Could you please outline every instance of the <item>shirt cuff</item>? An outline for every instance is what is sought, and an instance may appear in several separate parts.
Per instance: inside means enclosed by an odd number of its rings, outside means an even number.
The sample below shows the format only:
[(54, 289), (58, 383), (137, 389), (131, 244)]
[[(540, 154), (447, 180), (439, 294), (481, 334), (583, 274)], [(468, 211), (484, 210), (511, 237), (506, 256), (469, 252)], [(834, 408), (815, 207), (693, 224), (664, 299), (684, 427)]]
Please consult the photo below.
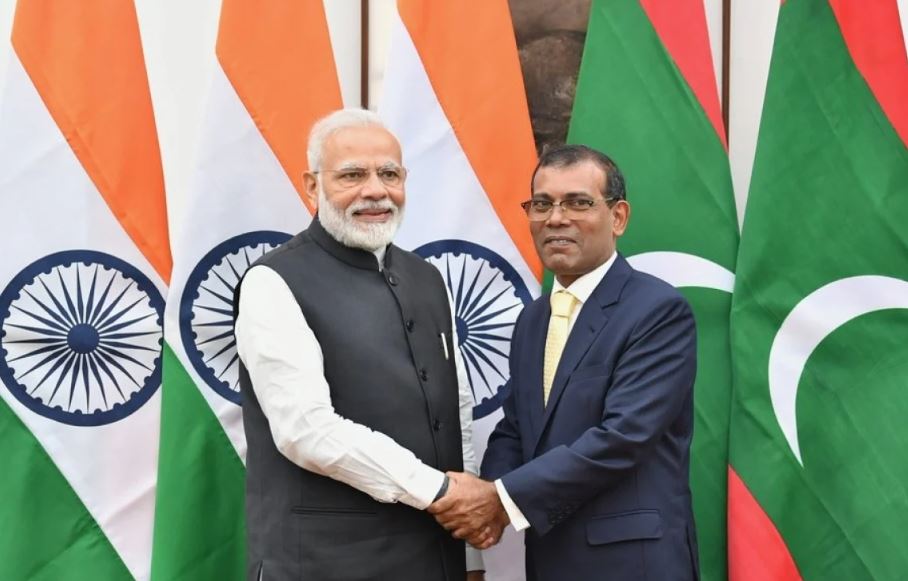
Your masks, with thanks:
[(511, 499), (500, 478), (494, 482), (494, 483), (503, 506), (510, 520), (511, 524), (516, 531), (522, 531), (530, 527), (530, 524), (514, 501)]
[(485, 571), (484, 562), (482, 556), (481, 551), (467, 544), (465, 549), (466, 559), (466, 572), (479, 571)]
[(406, 492), (400, 501), (420, 510), (426, 509), (433, 501), (444, 482), (445, 474), (433, 468), (420, 464), (405, 487)]

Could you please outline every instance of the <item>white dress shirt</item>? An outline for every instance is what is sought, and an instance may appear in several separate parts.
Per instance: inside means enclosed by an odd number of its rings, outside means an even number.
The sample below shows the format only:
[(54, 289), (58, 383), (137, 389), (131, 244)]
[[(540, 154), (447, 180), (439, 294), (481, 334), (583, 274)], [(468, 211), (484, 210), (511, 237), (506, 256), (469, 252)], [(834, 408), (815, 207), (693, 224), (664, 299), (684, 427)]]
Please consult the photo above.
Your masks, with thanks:
[[(435, 468), (425, 465), (408, 449), (401, 446), (388, 436), (338, 415), (332, 405), (328, 383), (324, 375), (322, 350), (289, 287), (275, 271), (265, 266), (255, 266), (246, 273), (242, 283), (239, 314), (235, 326), (237, 351), (250, 376), (253, 388), (269, 424), (276, 447), (290, 461), (307, 470), (342, 482), (365, 493), (380, 502), (400, 502), (421, 510), (430, 505), (442, 485), (444, 474)], [(454, 349), (459, 388), (459, 412), (461, 424), (464, 470), (475, 474), (478, 470), (472, 444), (472, 410), (474, 402), (459, 350)], [(481, 570), (483, 566), (479, 552), (467, 547), (467, 570)], [(381, 266), (384, 251), (375, 253)], [(456, 335), (452, 344), (458, 345)]]
[[(595, 289), (601, 282), (616, 259), (617, 253), (613, 252), (612, 256), (604, 263), (588, 273), (579, 277), (566, 288), (555, 278), (552, 290), (552, 294), (561, 290), (566, 290), (575, 297), (578, 303), (570, 316), (568, 329), (569, 335), (583, 306), (590, 298)], [(503, 505), (515, 530), (520, 531), (529, 528), (530, 524), (514, 501), (510, 497), (501, 480), (495, 480), (495, 485)]]

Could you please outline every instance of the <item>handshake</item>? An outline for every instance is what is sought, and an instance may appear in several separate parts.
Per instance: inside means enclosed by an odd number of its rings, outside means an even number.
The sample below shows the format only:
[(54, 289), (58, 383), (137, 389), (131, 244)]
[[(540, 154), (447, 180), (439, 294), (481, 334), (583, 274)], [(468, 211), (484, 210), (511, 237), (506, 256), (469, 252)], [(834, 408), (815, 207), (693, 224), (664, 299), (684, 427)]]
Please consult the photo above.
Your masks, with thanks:
[(457, 539), (464, 539), (477, 549), (487, 549), (500, 541), (504, 529), (509, 523), (509, 518), (502, 504), (494, 483), (483, 480), (469, 473), (448, 472), (449, 484), (446, 493), (427, 508), (437, 521)]

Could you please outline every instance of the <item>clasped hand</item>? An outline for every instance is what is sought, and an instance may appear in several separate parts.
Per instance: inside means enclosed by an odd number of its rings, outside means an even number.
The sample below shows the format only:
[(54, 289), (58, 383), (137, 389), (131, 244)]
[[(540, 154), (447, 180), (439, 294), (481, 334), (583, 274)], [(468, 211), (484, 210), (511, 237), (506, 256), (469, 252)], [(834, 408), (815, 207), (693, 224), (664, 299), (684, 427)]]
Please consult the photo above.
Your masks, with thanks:
[(486, 549), (498, 543), (509, 521), (494, 484), (467, 473), (448, 472), (449, 486), (445, 496), (430, 505), (427, 509), (445, 529), (451, 532), (455, 538), (464, 539), (477, 549)]

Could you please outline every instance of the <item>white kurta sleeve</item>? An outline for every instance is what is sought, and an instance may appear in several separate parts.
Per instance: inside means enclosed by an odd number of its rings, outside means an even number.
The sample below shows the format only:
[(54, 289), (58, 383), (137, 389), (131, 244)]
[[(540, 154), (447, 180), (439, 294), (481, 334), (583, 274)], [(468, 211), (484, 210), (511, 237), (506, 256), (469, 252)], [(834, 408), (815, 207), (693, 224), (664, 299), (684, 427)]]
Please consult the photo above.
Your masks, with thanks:
[(322, 350), (289, 287), (276, 272), (266, 266), (255, 266), (246, 273), (241, 288), (239, 313), (235, 328), (238, 353), (250, 376), (255, 394), (268, 421), (277, 449), (292, 462), (305, 469), (345, 483), (381, 502), (400, 502), (422, 510), (430, 504), (441, 487), (444, 474), (424, 464), (411, 452), (386, 435), (338, 415), (333, 407), (324, 373)]

